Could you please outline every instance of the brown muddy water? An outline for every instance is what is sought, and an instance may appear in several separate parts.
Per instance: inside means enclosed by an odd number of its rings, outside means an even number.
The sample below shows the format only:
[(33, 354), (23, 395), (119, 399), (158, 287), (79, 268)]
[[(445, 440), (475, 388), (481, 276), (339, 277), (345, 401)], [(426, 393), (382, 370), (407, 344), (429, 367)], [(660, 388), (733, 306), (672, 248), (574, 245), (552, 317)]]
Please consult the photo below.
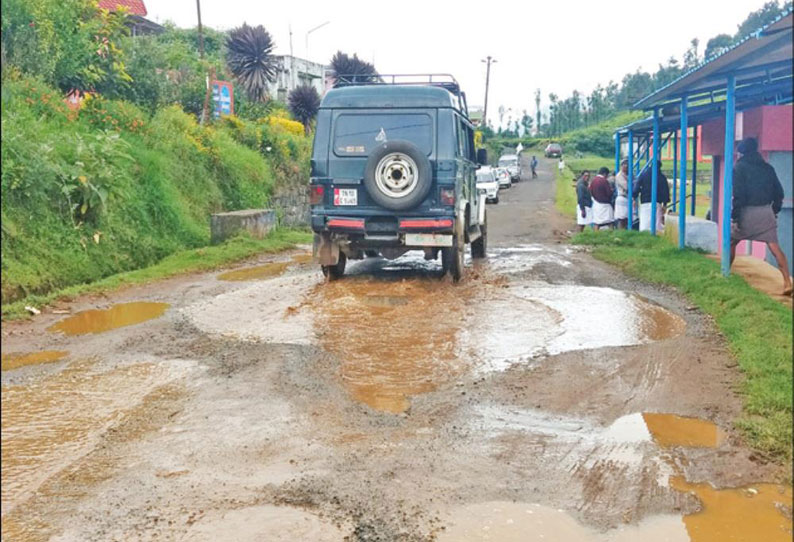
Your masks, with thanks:
[(27, 366), (34, 365), (52, 363), (62, 359), (69, 353), (64, 351), (56, 351), (49, 350), (45, 351), (28, 353), (14, 353), (2, 355), (2, 371), (7, 371), (16, 369)]
[(94, 360), (74, 361), (64, 370), (31, 384), (3, 386), (1, 395), (2, 409), (0, 416), (2, 420), (2, 507), (4, 516), (36, 490), (40, 484), (91, 448), (100, 434), (112, 423), (117, 420), (120, 413), (153, 386), (161, 375), (152, 365), (142, 364), (105, 371), (98, 370)]
[(229, 281), (240, 281), (261, 280), (275, 277), (284, 273), (291, 262), (275, 262), (258, 266), (240, 269), (223, 273), (217, 276), (218, 280)]
[(132, 302), (117, 304), (107, 309), (87, 310), (66, 318), (49, 327), (47, 331), (60, 331), (67, 335), (79, 335), (100, 333), (119, 328), (140, 323), (152, 319), (160, 317), (170, 305), (166, 303), (150, 302)]

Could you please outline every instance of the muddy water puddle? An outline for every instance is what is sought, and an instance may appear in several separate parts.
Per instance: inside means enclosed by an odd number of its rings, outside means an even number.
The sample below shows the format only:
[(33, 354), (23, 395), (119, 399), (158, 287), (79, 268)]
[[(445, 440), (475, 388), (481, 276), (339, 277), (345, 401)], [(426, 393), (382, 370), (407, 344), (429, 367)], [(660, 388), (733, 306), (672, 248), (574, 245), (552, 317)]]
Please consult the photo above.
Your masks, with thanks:
[(274, 262), (272, 263), (226, 272), (217, 276), (218, 280), (229, 281), (244, 281), (268, 279), (282, 275), (286, 270), (291, 262)]
[(52, 363), (62, 360), (69, 353), (64, 351), (42, 351), (38, 352), (2, 354), (2, 371), (7, 371), (33, 365)]
[(386, 281), (362, 277), (322, 285), (316, 291), (318, 317), (315, 322), (322, 345), (340, 360), (340, 377), (353, 398), (377, 410), (398, 414), (408, 409), (411, 396), (432, 391), (464, 370), (466, 364), (457, 356), (457, 335), (463, 320), (466, 290), (437, 280)]
[(132, 302), (117, 304), (107, 309), (95, 309), (80, 312), (64, 319), (49, 327), (47, 331), (60, 331), (67, 335), (78, 335), (104, 332), (122, 327), (129, 326), (160, 317), (170, 305), (166, 303), (150, 302)]
[(15, 386), (2, 386), (2, 397), (2, 506), (4, 516), (31, 495), (46, 480), (90, 450), (103, 431), (127, 409), (135, 405), (162, 377), (162, 372), (150, 364), (139, 364), (103, 372), (98, 370), (94, 361), (77, 361), (58, 373), (31, 384)]

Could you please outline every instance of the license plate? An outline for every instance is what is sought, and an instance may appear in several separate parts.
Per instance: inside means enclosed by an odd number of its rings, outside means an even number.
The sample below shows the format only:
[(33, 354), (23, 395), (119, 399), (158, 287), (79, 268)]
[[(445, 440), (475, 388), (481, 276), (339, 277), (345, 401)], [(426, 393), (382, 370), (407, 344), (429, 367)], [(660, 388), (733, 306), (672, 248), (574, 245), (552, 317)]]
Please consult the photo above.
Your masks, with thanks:
[(357, 189), (344, 189), (334, 188), (334, 206), (357, 206)]
[(405, 246), (433, 246), (452, 247), (452, 235), (438, 234), (427, 234), (409, 233), (405, 235)]

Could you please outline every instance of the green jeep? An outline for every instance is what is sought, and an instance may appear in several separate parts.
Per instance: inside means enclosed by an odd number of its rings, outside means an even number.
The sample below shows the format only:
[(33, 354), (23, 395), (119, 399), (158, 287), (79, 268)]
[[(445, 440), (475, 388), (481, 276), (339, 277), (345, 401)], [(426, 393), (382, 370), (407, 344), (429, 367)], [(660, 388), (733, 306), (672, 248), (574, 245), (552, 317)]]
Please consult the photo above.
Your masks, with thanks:
[(442, 269), (456, 281), (463, 277), (465, 245), (471, 243), (472, 258), (485, 258), (487, 236), (485, 196), (476, 186), (476, 168), (488, 161), (484, 149), (475, 152), (473, 126), (468, 117), (465, 95), (453, 77), (446, 75), (410, 76), (380, 75), (377, 80), (362, 83), (340, 76), (337, 87), (329, 91), (323, 98), (318, 116), (312, 156), (310, 196), (312, 229), (315, 233), (314, 255), (328, 279), (336, 279), (344, 273), (346, 260), (377, 256), (394, 259), (411, 250), (422, 250), (429, 261), (441, 255)]

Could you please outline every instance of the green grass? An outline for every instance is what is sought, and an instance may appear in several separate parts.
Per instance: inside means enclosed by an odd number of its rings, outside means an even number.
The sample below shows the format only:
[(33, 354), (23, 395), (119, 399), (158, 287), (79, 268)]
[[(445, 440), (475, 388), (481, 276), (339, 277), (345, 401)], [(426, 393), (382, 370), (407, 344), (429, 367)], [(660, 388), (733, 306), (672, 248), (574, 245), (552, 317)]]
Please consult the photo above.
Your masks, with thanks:
[(17, 301), (2, 305), (2, 316), (4, 320), (24, 319), (28, 314), (24, 307), (29, 305), (39, 308), (60, 300), (67, 300), (83, 294), (109, 291), (132, 285), (144, 283), (184, 273), (214, 270), (226, 264), (264, 253), (274, 253), (295, 247), (296, 244), (310, 243), (313, 237), (310, 232), (286, 229), (281, 229), (272, 233), (264, 239), (255, 239), (245, 236), (236, 237), (223, 244), (194, 249), (177, 251), (151, 266), (127, 272), (115, 274), (93, 282), (74, 285), (41, 295), (31, 295)]
[(553, 164), (555, 175), (556, 184), (555, 203), (555, 207), (561, 214), (574, 220), (576, 219), (577, 207), (577, 199), (575, 185), (572, 181), (576, 175), (572, 169), (568, 160), (566, 158), (565, 162), (566, 166), (561, 173), (558, 169), (556, 159)]
[(592, 246), (595, 257), (618, 267), (629, 274), (650, 282), (674, 286), (703, 311), (713, 317), (720, 331), (725, 335), (730, 349), (745, 377), (742, 386), (744, 401), (744, 415), (735, 423), (752, 446), (763, 454), (790, 465), (792, 457), (792, 310), (751, 287), (739, 276), (722, 277), (718, 263), (693, 250), (679, 250), (664, 239), (637, 232), (604, 231), (598, 232), (585, 232), (574, 237), (572, 243)]

